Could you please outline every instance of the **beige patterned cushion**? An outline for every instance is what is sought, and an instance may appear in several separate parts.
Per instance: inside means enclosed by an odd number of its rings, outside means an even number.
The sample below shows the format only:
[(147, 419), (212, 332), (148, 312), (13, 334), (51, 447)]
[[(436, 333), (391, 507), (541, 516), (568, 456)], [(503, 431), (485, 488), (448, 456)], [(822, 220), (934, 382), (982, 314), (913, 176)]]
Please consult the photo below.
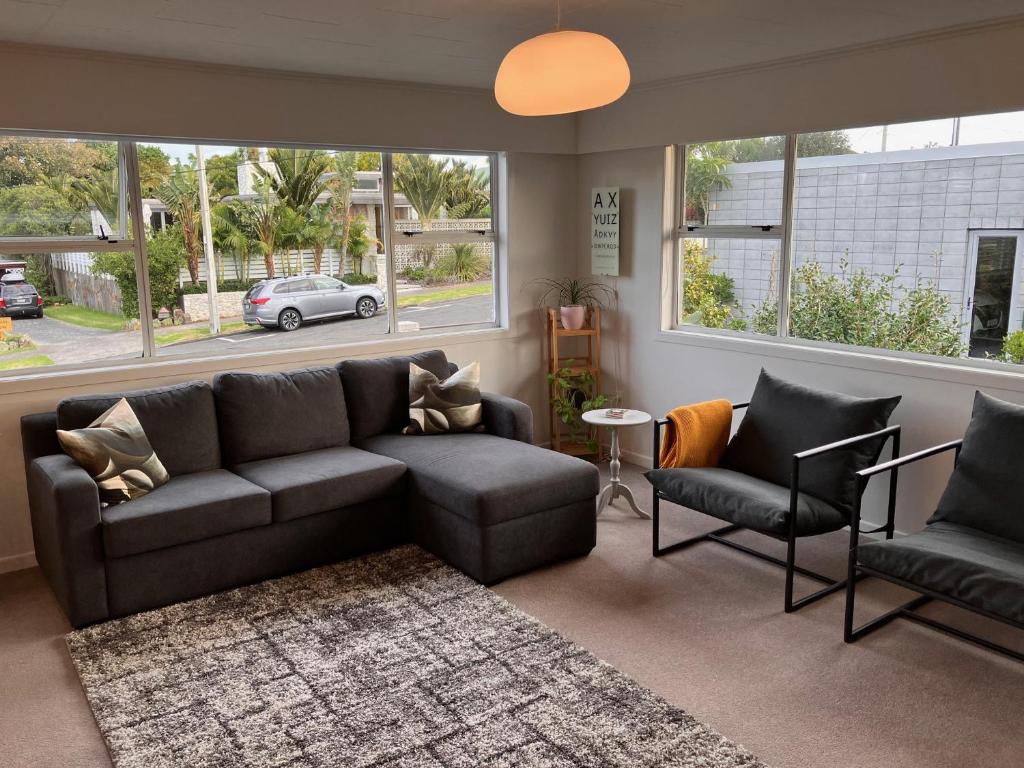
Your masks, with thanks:
[(482, 410), (479, 386), (479, 363), (473, 362), (442, 381), (433, 373), (410, 362), (409, 386), (410, 398), (410, 425), (402, 431), (406, 434), (439, 434), (482, 430)]
[(138, 498), (169, 481), (169, 475), (153, 450), (136, 415), (126, 399), (122, 399), (83, 429), (57, 431), (59, 441), (64, 451), (90, 474), (99, 486), (100, 500), (108, 504), (114, 504)]

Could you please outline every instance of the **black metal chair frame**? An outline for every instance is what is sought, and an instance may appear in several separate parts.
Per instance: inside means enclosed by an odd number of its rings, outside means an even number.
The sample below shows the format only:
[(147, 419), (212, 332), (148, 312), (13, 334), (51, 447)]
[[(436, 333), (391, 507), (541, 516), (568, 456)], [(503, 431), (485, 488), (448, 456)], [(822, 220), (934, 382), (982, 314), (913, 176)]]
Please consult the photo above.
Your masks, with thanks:
[[(932, 447), (857, 472), (858, 491), (851, 528), (850, 550), (848, 565), (844, 627), (844, 642), (851, 643), (901, 617), (923, 625), (1024, 663), (1024, 654), (917, 613), (917, 609), (935, 599), (1023, 630), (1024, 625), (949, 596), (916, 585), (857, 563), (858, 537), (855, 532), (860, 519), (860, 496), (870, 477), (891, 471), (890, 490), (894, 494), (900, 467), (955, 449), (955, 461), (959, 459), (963, 441), (955, 440)], [(865, 576), (876, 577), (918, 593), (918, 597), (889, 611), (857, 628), (853, 627), (856, 581)], [(890, 505), (886, 529), (892, 529), (894, 524), (894, 506)]]
[[(731, 524), (700, 535), (660, 547), (660, 499), (675, 503), (673, 499), (653, 489), (652, 511), (653, 527), (653, 556), (658, 557), (703, 541), (713, 541), (786, 569), (784, 607), (785, 613), (791, 613), (845, 587), (847, 580), (838, 581), (795, 564), (797, 535), (796, 530), (800, 465), (804, 460), (874, 439), (883, 438), (886, 443), (892, 437), (892, 456), (899, 456), (900, 426), (894, 425), (881, 430), (845, 439), (796, 453), (792, 458), (790, 493), (789, 527), (786, 536), (750, 529), (755, 532), (787, 543), (786, 559), (782, 560), (727, 538), (726, 534), (745, 529), (742, 525)], [(793, 596), (795, 573), (827, 585), (821, 589), (794, 601)], [(887, 539), (892, 537), (895, 506), (895, 481), (889, 488), (888, 525), (864, 531), (864, 533), (886, 532)], [(661, 428), (668, 423), (668, 419), (655, 419), (654, 424), (653, 453), (656, 468), (661, 444)], [(749, 401), (732, 404), (733, 411), (748, 407)], [(858, 485), (858, 494), (864, 489)], [(859, 512), (859, 494), (856, 507)]]

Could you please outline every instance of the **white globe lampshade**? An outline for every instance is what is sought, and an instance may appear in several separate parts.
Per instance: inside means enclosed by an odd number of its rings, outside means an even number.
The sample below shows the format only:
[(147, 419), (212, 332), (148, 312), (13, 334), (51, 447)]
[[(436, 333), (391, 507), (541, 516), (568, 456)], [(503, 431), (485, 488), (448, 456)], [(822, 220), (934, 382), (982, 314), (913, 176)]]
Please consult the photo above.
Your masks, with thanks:
[(627, 61), (616, 45), (604, 36), (589, 32), (565, 30), (548, 33), (527, 40), (514, 47), (505, 57), (500, 66), (495, 81), (495, 97), (501, 107), (512, 114), (527, 116), (555, 115), (576, 112), (606, 105), (615, 101), (625, 93), (630, 83), (630, 71)]

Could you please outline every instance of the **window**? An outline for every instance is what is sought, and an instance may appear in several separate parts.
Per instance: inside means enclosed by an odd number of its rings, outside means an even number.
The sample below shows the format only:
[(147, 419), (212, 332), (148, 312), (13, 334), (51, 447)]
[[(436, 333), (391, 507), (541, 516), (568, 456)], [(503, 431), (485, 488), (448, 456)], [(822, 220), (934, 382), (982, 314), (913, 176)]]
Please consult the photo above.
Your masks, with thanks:
[[(61, 136), (0, 136), (0, 280), (11, 285), (11, 300), (0, 311), (12, 318), (13, 330), (0, 342), (0, 371), (138, 357), (254, 352), (363, 341), (395, 332), (494, 327), (496, 302), (492, 275), (497, 254), (492, 201), (494, 154), (444, 155), (301, 147), (267, 147), (103, 140)], [(38, 322), (35, 307), (13, 298), (14, 284), (39, 291), (44, 317)]]
[[(697, 325), (734, 332), (775, 333), (804, 341), (957, 358), (1024, 364), (1024, 305), (1021, 301), (1021, 258), (1024, 248), (1024, 112), (1011, 113), (696, 145), (686, 148), (678, 230), (679, 325)], [(741, 236), (744, 228), (761, 228), (756, 240)], [(769, 196), (759, 191), (767, 183), (782, 185)], [(780, 201), (779, 217), (767, 214)], [(757, 184), (758, 193), (739, 192)]]
[(492, 180), (494, 173), (494, 157), (490, 155), (397, 154), (393, 156), (391, 166), (392, 191), (395, 216), (393, 236), (395, 259), (398, 331), (404, 333), (458, 326), (476, 328), (491, 326), (495, 321), (495, 232), (492, 202)]

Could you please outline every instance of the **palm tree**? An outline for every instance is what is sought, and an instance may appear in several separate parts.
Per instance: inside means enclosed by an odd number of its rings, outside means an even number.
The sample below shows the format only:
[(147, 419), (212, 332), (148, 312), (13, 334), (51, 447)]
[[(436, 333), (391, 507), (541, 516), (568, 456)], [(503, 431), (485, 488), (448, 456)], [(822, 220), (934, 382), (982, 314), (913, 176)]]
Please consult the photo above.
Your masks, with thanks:
[(249, 263), (252, 249), (253, 235), (247, 218), (244, 204), (237, 202), (221, 203), (216, 205), (211, 212), (214, 245), (218, 252), (231, 255), (235, 264), (235, 272), (238, 279), (244, 282), (249, 280)]
[(308, 211), (327, 188), (330, 180), (324, 176), (332, 169), (331, 156), (322, 150), (308, 150), (289, 148), (272, 148), (268, 154), (274, 166), (274, 172), (270, 172), (259, 165), (255, 166), (257, 171), (281, 202), (296, 211)]
[(700, 216), (702, 223), (707, 225), (709, 221), (710, 200), (712, 191), (719, 189), (727, 189), (731, 187), (731, 179), (724, 171), (732, 161), (727, 147), (721, 142), (709, 142), (702, 144), (694, 145), (690, 148), (686, 161), (686, 183), (687, 205), (693, 207)]
[(417, 213), (422, 224), (423, 231), (430, 230), (432, 221), (438, 216), (444, 204), (449, 187), (451, 175), (447, 159), (437, 160), (425, 154), (395, 155), (394, 174), (394, 184), (396, 189), (403, 194)]
[(352, 191), (355, 185), (355, 174), (358, 167), (361, 153), (351, 152), (337, 152), (334, 158), (335, 172), (329, 183), (331, 212), (337, 225), (337, 232), (340, 245), (339, 272), (343, 272), (343, 268), (348, 252), (349, 232), (352, 220), (350, 211), (352, 195)]
[(379, 242), (369, 235), (367, 219), (363, 216), (359, 216), (352, 220), (348, 236), (347, 249), (351, 255), (353, 272), (357, 274), (363, 274), (363, 260), (368, 254), (372, 245), (379, 245)]
[(283, 212), (287, 210), (265, 185), (260, 196), (242, 204), (241, 212), (243, 219), (254, 235), (257, 249), (264, 258), (267, 278), (276, 277), (275, 262), (275, 253), (281, 241)]
[(443, 205), (450, 219), (480, 218), (490, 216), (489, 169), (485, 167), (477, 168), (461, 160), (453, 163), (449, 173), (449, 182)]
[(157, 190), (156, 195), (172, 214), (176, 223), (180, 225), (183, 238), (187, 264), (192, 284), (197, 285), (199, 281), (199, 267), (202, 251), (200, 202), (197, 175), (193, 169), (179, 164), (169, 178), (163, 182)]
[(326, 248), (331, 246), (338, 236), (338, 225), (333, 212), (328, 205), (316, 205), (311, 208), (301, 235), (301, 240), (312, 249), (314, 272), (319, 273), (321, 272), (323, 254)]
[(108, 172), (71, 182), (71, 194), (86, 204), (91, 204), (97, 208), (108, 223), (116, 220), (119, 208), (118, 183), (118, 169), (114, 168)]

